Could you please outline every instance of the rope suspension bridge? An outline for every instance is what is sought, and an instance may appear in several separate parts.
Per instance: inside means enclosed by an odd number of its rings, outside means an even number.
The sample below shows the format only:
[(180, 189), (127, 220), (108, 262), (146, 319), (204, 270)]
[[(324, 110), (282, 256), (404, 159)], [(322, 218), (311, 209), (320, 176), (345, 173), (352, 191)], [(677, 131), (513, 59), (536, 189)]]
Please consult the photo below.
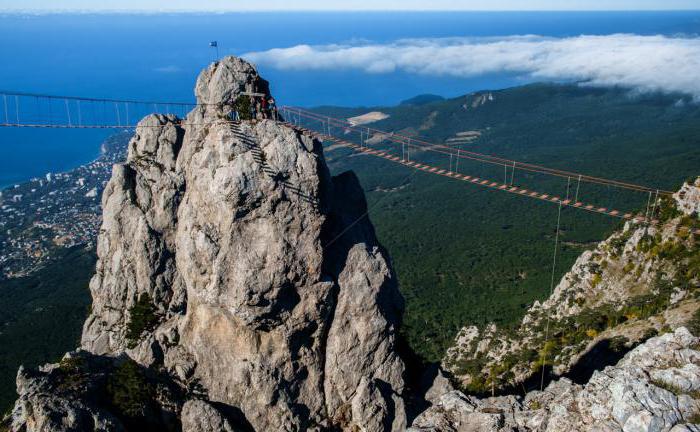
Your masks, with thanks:
[[(284, 106), (279, 109), (280, 121), (305, 133), (309, 133), (322, 140), (346, 147), (358, 153), (373, 156), (417, 170), (499, 191), (612, 217), (655, 225), (659, 222), (656, 216), (660, 199), (670, 196), (672, 192), (656, 188), (564, 170), (467, 150), (457, 147), (428, 141), (418, 136), (412, 136), (356, 124), (344, 119), (335, 118), (304, 109)], [(129, 130), (137, 128), (137, 121), (149, 114), (162, 113), (184, 119), (189, 111), (197, 107), (196, 103), (60, 96), (32, 93), (0, 91), (3, 112), (0, 116), (0, 128), (93, 129), (108, 129)], [(645, 200), (644, 212), (624, 211), (582, 200), (582, 186), (587, 184), (601, 186), (613, 191), (624, 191), (642, 194)], [(515, 180), (522, 173), (566, 180), (566, 192), (561, 194), (543, 192), (517, 184)], [(467, 173), (465, 167), (470, 162), (503, 169), (502, 179), (488, 178)], [(426, 155), (444, 158), (448, 166), (421, 160)], [(187, 120), (179, 120), (182, 126), (188, 126)]]
[[(670, 196), (672, 192), (654, 188), (531, 164), (429, 142), (420, 138), (353, 124), (349, 121), (330, 117), (299, 108), (283, 107), (281, 110), (291, 125), (320, 138), (361, 152), (433, 174), (467, 182), (484, 187), (591, 212), (624, 219), (655, 224), (659, 222), (654, 217), (659, 197)], [(646, 194), (647, 198), (646, 210), (645, 214), (635, 214), (579, 201), (582, 182)], [(560, 196), (527, 189), (514, 184), (516, 171), (522, 171), (567, 179), (566, 196)], [(466, 160), (503, 167), (503, 180), (499, 181), (466, 174), (460, 172), (459, 163)], [(444, 168), (416, 161), (416, 154), (427, 152), (445, 156), (448, 160), (448, 167)], [(366, 143), (374, 136), (394, 144), (402, 152), (374, 148)], [(305, 121), (315, 123), (321, 132), (301, 126)], [(352, 133), (359, 135), (359, 143), (352, 142), (346, 136)], [(339, 130), (343, 138), (336, 137), (333, 133), (333, 129)], [(575, 184), (575, 192), (571, 187)]]

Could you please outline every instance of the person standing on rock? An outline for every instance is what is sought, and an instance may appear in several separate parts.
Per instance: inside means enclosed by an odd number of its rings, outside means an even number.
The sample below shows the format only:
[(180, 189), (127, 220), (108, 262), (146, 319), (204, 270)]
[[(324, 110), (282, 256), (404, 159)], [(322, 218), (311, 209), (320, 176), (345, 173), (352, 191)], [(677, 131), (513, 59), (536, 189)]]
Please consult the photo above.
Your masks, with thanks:
[(255, 98), (252, 95), (250, 98), (250, 117), (253, 121), (257, 119), (257, 110)]
[(240, 120), (240, 115), (239, 115), (237, 107), (234, 105), (231, 109), (230, 113), (229, 114), (230, 121), (235, 122), (239, 122)]
[(276, 121), (278, 120), (278, 115), (276, 103), (275, 99), (271, 96), (269, 100), (268, 99), (268, 104), (270, 115), (271, 118)]
[(264, 96), (261, 98), (260, 105), (261, 109), (260, 110), (262, 119), (266, 119), (269, 118), (268, 113), (268, 109), (267, 100)]

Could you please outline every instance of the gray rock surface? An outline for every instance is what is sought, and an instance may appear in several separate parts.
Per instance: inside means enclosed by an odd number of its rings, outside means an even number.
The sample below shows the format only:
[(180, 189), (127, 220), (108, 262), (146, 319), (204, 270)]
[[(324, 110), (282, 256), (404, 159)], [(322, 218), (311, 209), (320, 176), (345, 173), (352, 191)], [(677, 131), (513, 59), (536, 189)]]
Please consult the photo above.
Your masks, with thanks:
[(415, 432), (440, 431), (468, 432), (535, 431), (561, 432), (580, 431), (655, 431), (699, 431), (700, 427), (692, 423), (700, 419), (700, 396), (697, 392), (699, 375), (696, 368), (700, 353), (697, 349), (699, 340), (683, 327), (674, 332), (650, 339), (630, 352), (616, 365), (595, 373), (588, 383), (579, 386), (566, 379), (552, 382), (545, 390), (528, 393), (524, 398), (510, 396), (481, 399), (467, 396), (458, 391), (451, 391), (442, 395), (437, 403), (417, 417), (409, 431)]
[[(102, 198), (103, 220), (97, 246), (98, 261), (95, 274), (90, 284), (93, 299), (92, 312), (85, 322), (82, 339), (83, 347), (97, 354), (108, 354), (121, 352), (127, 348), (126, 331), (130, 310), (141, 295), (148, 293), (160, 315), (167, 317), (184, 309), (185, 290), (175, 266), (174, 254), (177, 211), (184, 186), (183, 177), (175, 168), (184, 133), (176, 118), (171, 116), (151, 115), (141, 121), (134, 137), (129, 144), (127, 163), (114, 166), (112, 177), (106, 187)], [(145, 360), (149, 352), (142, 350), (137, 357)]]
[[(654, 203), (657, 208), (664, 207), (665, 219), (654, 225), (628, 221), (624, 227), (582, 254), (554, 288), (552, 294), (542, 302), (536, 301), (527, 311), (516, 331), (490, 324), (480, 329), (474, 326), (461, 328), (443, 360), (443, 367), (468, 388), (493, 385), (497, 388), (512, 386), (525, 381), (541, 368), (533, 365), (542, 360), (541, 353), (551, 334), (560, 334), (566, 342), (558, 344), (545, 361), (552, 366), (554, 374), (560, 376), (570, 371), (579, 361), (598, 347), (616, 340), (627, 349), (643, 341), (651, 334), (685, 325), (700, 308), (700, 273), (693, 263), (700, 255), (699, 244), (691, 230), (700, 225), (696, 208), (700, 207), (700, 179), (684, 184), (678, 193)], [(595, 325), (593, 316), (605, 325)], [(611, 310), (619, 316), (610, 320)]]
[(187, 401), (183, 406), (181, 414), (182, 428), (182, 432), (235, 432), (243, 429), (233, 427), (228, 419), (212, 405), (204, 401), (195, 399)]
[[(134, 423), (124, 422), (124, 418), (114, 411), (115, 374), (127, 362), (135, 363), (124, 356), (118, 357), (100, 357), (84, 351), (77, 351), (66, 354), (59, 364), (47, 365), (37, 370), (20, 369), (17, 376), (17, 390), (20, 396), (11, 414), (10, 430), (28, 432), (34, 431), (51, 432), (62, 431), (81, 432), (85, 431), (116, 432), (145, 428), (175, 432), (178, 422), (174, 420), (178, 405), (176, 396), (168, 385), (158, 380), (149, 381), (145, 374), (145, 369), (138, 371), (138, 366), (134, 366), (135, 374), (142, 378), (153, 390), (155, 402), (152, 406), (139, 406), (148, 416), (147, 420)], [(119, 379), (117, 387), (125, 381)]]
[(700, 178), (696, 178), (694, 182), (688, 182), (677, 192), (673, 196), (673, 198), (676, 202), (678, 207), (684, 214), (697, 216), (700, 215)]
[[(127, 163), (116, 166), (103, 196), (104, 220), (99, 236), (97, 273), (91, 282), (93, 309), (83, 328), (82, 348), (98, 356), (129, 356), (145, 367), (165, 371), (182, 390), (183, 398), (170, 402), (180, 414), (183, 430), (235, 430), (236, 424), (222, 412), (240, 412), (240, 423), (259, 431), (321, 430), (335, 426), (347, 430), (380, 431), (405, 430), (403, 364), (395, 349), (397, 326), (404, 305), (386, 254), (378, 244), (367, 215), (362, 189), (352, 173), (332, 178), (324, 162), (321, 142), (272, 120), (231, 124), (225, 117), (242, 92), (269, 94), (268, 86), (251, 65), (231, 56), (206, 69), (199, 77), (195, 91), (199, 105), (184, 119), (152, 115), (142, 120), (130, 145)], [(150, 299), (155, 323), (134, 336), (139, 299)], [(36, 431), (26, 414), (17, 424)], [(30, 395), (20, 387), (20, 403)]]

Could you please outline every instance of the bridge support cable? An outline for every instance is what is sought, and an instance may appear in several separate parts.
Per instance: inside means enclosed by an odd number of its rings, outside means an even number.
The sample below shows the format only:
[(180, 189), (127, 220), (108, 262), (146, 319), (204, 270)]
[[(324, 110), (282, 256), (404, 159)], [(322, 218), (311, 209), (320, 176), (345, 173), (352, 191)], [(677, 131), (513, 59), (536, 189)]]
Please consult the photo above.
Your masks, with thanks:
[[(496, 183), (507, 188), (523, 189), (522, 185), (517, 188), (514, 183), (515, 170), (541, 175), (565, 178), (571, 183), (576, 178), (576, 191), (573, 201), (564, 205), (587, 208), (603, 214), (614, 213), (610, 209), (585, 204), (579, 201), (581, 192), (581, 184), (586, 183), (635, 192), (653, 193), (654, 198), (653, 205), (650, 200), (646, 214), (641, 216), (645, 219), (653, 219), (656, 212), (658, 198), (671, 195), (669, 191), (557, 169), (517, 161), (429, 142), (419, 137), (405, 135), (384, 131), (364, 125), (355, 125), (343, 119), (334, 118), (298, 108), (280, 107), (280, 111), (288, 114), (287, 118), (292, 119), (300, 127), (305, 119), (321, 122), (324, 134), (331, 135), (339, 131), (349, 134), (357, 131), (360, 135), (360, 148), (371, 149), (386, 143), (402, 147), (401, 161), (408, 163), (420, 162), (421, 156), (431, 153), (448, 156), (450, 160), (449, 173), (460, 172), (464, 169), (459, 162), (470, 161), (479, 163), (482, 170), (489, 165), (504, 166), (504, 183)], [(3, 98), (4, 120), (2, 127), (47, 127), (92, 129), (123, 128), (132, 129), (136, 126), (129, 124), (132, 117), (165, 105), (168, 115), (174, 105), (179, 110), (198, 105), (178, 102), (148, 101), (139, 101), (74, 97), (0, 91)], [(87, 124), (84, 115), (86, 103), (92, 107), (93, 115), (92, 124)], [(15, 123), (11, 123), (9, 96), (15, 98)], [(53, 107), (53, 102), (61, 103), (65, 105), (65, 116), (61, 114), (62, 109)], [(95, 109), (98, 104), (102, 106), (102, 116), (95, 115)], [(73, 116), (71, 104), (75, 101), (77, 117)], [(23, 103), (22, 97), (34, 99), (34, 103)], [(110, 115), (109, 108), (106, 104), (112, 102), (115, 107)], [(121, 113), (120, 104), (124, 104), (125, 116)], [(571, 196), (570, 192), (564, 200), (569, 200)], [(534, 179), (529, 174), (524, 179)], [(68, 119), (67, 125), (63, 119)]]
[(651, 202), (652, 196), (652, 192), (649, 192), (648, 197), (646, 208), (645, 219), (648, 220), (649, 220), (649, 215)]
[[(617, 187), (644, 192), (655, 191), (657, 188), (651, 188), (626, 182), (585, 175), (578, 173), (531, 164), (480, 153), (462, 150), (461, 157), (499, 165), (506, 163), (510, 165), (516, 162), (518, 169), (528, 171), (565, 178), (570, 177), (580, 177), (581, 181), (605, 185), (610, 184)], [(399, 143), (402, 141), (409, 143), (410, 146), (440, 153), (454, 153), (455, 149), (452, 147), (429, 142), (415, 137), (392, 133), (373, 128), (366, 128), (378, 134), (385, 135), (387, 140)], [(340, 127), (355, 128), (356, 126), (345, 120), (334, 118), (298, 108), (286, 107), (282, 107), (284, 110), (308, 117), (312, 117), (329, 121)], [(673, 192), (660, 190), (660, 194), (670, 195)]]
[(66, 110), (66, 114), (69, 127), (70, 126), (72, 126), (72, 122), (70, 112), (70, 108), (68, 100), (64, 100)]
[[(376, 149), (369, 147), (362, 147), (357, 144), (302, 127), (297, 127), (299, 131), (309, 134), (319, 139), (347, 147), (356, 151), (357, 154), (364, 154), (382, 158), (392, 162), (424, 172), (462, 181), (493, 190), (497, 190), (524, 197), (557, 204), (563, 207), (569, 207), (589, 212), (640, 223), (647, 221), (644, 214), (636, 215), (630, 212), (626, 213), (614, 209), (595, 206), (578, 201), (573, 201), (548, 194), (535, 191), (524, 188), (465, 174), (452, 172), (432, 165), (407, 160), (401, 155), (395, 154), (391, 151)], [(660, 221), (652, 219), (649, 223), (656, 225)], [(296, 127), (287, 121), (286, 125), (290, 127)], [(700, 236), (700, 228), (695, 232)]]
[(581, 175), (579, 175), (578, 178), (577, 186), (576, 191), (575, 198), (574, 200), (578, 202), (579, 198), (579, 194), (581, 179)]
[[(551, 273), (549, 298), (553, 295), (555, 283), (556, 269), (557, 258), (559, 246), (559, 241), (560, 227), (562, 208), (562, 203), (560, 200), (558, 208), (557, 221), (556, 228), (554, 249)], [(541, 376), (540, 391), (543, 391), (546, 367), (547, 353), (549, 337), (550, 318), (550, 314), (546, 313), (545, 337), (542, 352), (541, 360), (542, 366)]]
[[(411, 136), (406, 136), (365, 126), (359, 127), (345, 120), (334, 118), (298, 108), (286, 107), (280, 107), (281, 111), (289, 113), (308, 119), (314, 119), (320, 122), (328, 123), (347, 132), (365, 130), (374, 132), (379, 141), (374, 141), (372, 147), (381, 148), (392, 144), (401, 146), (401, 159), (408, 161), (414, 161), (413, 153), (417, 151), (427, 156), (427, 152), (447, 155), (457, 160), (455, 166), (459, 165), (460, 160), (470, 160), (479, 163), (482, 172), (488, 164), (500, 166), (507, 165), (513, 172), (508, 172), (510, 179), (505, 176), (504, 184), (515, 187), (515, 170), (521, 170), (535, 174), (565, 178), (572, 184), (576, 178), (576, 190), (572, 204), (577, 207), (582, 206), (589, 207), (579, 200), (583, 192), (581, 185), (585, 182), (590, 183), (597, 187), (604, 187), (603, 194), (614, 188), (616, 193), (623, 192), (628, 193), (651, 192), (656, 193), (657, 188), (653, 188), (567, 171), (547, 168), (536, 165), (490, 156), (438, 144), (434, 144)], [(611, 203), (606, 200), (607, 207), (595, 207), (603, 213), (610, 208)], [(666, 196), (673, 193), (659, 189), (659, 196)], [(631, 206), (633, 199), (631, 195), (624, 201)], [(643, 209), (639, 215), (642, 219), (646, 219)], [(571, 185), (566, 199), (571, 199)], [(536, 178), (526, 174), (525, 178), (531, 180)], [(615, 214), (624, 213), (617, 210), (610, 210)], [(594, 197), (600, 198), (600, 193), (595, 192)], [(479, 175), (484, 176), (486, 171)]]
[(0, 110), (0, 126), (7, 127), (31, 127), (37, 125), (53, 125), (58, 128), (91, 126), (90, 128), (106, 127), (129, 128), (136, 126), (136, 120), (151, 113), (160, 113), (161, 108), (166, 108), (165, 114), (177, 113), (181, 118), (185, 117), (188, 110), (198, 105), (194, 103), (154, 101), (141, 101), (114, 99), (105, 99), (68, 96), (56, 96), (43, 94), (0, 91), (2, 98)]

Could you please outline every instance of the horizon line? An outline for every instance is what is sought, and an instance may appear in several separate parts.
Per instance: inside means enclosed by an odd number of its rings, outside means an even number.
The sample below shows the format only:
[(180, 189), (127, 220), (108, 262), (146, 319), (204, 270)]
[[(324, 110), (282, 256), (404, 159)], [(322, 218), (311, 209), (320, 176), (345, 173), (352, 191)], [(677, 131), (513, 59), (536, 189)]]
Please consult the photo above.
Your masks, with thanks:
[(530, 12), (546, 13), (551, 12), (626, 12), (630, 13), (639, 12), (700, 12), (700, 7), (695, 9), (689, 8), (670, 8), (664, 9), (652, 8), (630, 9), (528, 9), (498, 9), (478, 8), (466, 9), (462, 8), (428, 9), (413, 8), (409, 9), (374, 9), (370, 8), (346, 9), (320, 9), (316, 8), (302, 9), (287, 9), (283, 8), (267, 9), (245, 9), (241, 10), (227, 9), (16, 9), (0, 10), (0, 15), (13, 15), (28, 14), (41, 15), (64, 14), (219, 14), (242, 13), (317, 13), (340, 12), (344, 13), (361, 12), (414, 12), (418, 13), (433, 12), (481, 12), (500, 13), (511, 12), (515, 13)]

